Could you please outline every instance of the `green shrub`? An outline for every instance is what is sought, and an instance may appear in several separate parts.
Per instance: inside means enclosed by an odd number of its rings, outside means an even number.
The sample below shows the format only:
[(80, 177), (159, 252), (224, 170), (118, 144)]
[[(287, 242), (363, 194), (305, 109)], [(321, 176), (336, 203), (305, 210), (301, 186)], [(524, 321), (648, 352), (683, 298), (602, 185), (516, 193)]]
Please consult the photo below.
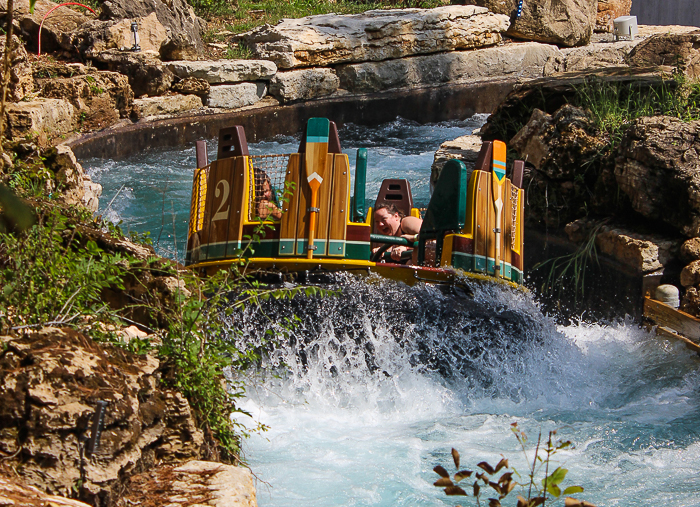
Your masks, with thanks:
[(68, 219), (60, 213), (51, 213), (40, 218), (40, 223), (22, 234), (0, 234), (0, 333), (46, 326), (72, 325), (87, 316), (94, 317), (109, 310), (100, 298), (101, 289), (112, 286), (122, 287), (124, 271), (122, 265), (129, 262), (119, 254), (109, 254), (99, 249), (94, 241), (88, 241), (85, 246), (79, 247), (77, 230), (68, 223)]

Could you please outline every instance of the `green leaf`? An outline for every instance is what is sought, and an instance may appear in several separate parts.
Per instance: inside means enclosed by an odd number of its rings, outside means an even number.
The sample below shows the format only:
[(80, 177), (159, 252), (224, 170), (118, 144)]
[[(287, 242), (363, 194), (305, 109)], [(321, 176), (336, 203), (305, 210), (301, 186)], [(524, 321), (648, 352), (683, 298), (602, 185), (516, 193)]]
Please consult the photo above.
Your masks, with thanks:
[(583, 492), (584, 488), (580, 486), (568, 486), (563, 492), (564, 495), (574, 494)]
[(557, 485), (553, 484), (548, 484), (547, 486), (547, 490), (550, 494), (556, 498), (557, 498), (561, 495), (561, 491), (559, 487)]
[(564, 480), (568, 470), (559, 466), (555, 471), (546, 478), (542, 480), (543, 487), (545, 484), (550, 485), (550, 484), (555, 485), (560, 484)]

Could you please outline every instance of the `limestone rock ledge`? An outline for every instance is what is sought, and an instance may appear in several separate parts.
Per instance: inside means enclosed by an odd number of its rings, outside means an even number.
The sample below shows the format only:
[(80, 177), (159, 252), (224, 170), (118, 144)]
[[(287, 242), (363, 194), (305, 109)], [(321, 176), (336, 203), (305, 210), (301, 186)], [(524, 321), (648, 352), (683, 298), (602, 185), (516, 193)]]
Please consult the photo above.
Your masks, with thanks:
[(481, 137), (477, 135), (465, 135), (449, 141), (442, 143), (435, 154), (433, 163), (431, 167), (430, 185), (431, 189), (431, 193), (443, 167), (450, 160), (455, 159), (463, 161), (467, 167), (468, 173), (470, 175), (476, 162), (482, 143)]
[(222, 108), (231, 109), (244, 107), (254, 104), (262, 99), (267, 93), (267, 84), (264, 82), (250, 83), (246, 82), (237, 84), (212, 86), (210, 90), (207, 101), (208, 106), (214, 108)]
[[(51, 494), (72, 497), (97, 505), (112, 504), (125, 477), (151, 466), (158, 461), (169, 462), (200, 458), (205, 437), (197, 427), (188, 403), (180, 393), (159, 387), (159, 360), (149, 356), (132, 354), (122, 349), (98, 344), (86, 336), (69, 329), (45, 328), (22, 336), (0, 336), (0, 421), (0, 450), (4, 464), (13, 467), (26, 483)], [(100, 444), (92, 454), (85, 455), (85, 439), (91, 436), (91, 422), (98, 401), (107, 402)]]
[(13, 506), (32, 507), (89, 507), (89, 505), (83, 502), (53, 495), (49, 495), (42, 492), (36, 488), (22, 484), (15, 478), (8, 478), (0, 476), (0, 506), (7, 507)]
[(316, 68), (312, 69), (304, 69), (281, 72), (277, 73), (271, 81), (269, 90), (270, 94), (277, 98), (283, 103), (287, 103), (302, 100), (308, 100), (330, 95), (337, 91), (339, 87), (339, 80), (334, 70), (327, 68)]
[(238, 40), (251, 49), (254, 57), (274, 61), (280, 69), (315, 66), (328, 66), (341, 63), (388, 60), (413, 55), (478, 48), (498, 44), (502, 39), (501, 34), (509, 28), (508, 16), (491, 13), (483, 7), (453, 5), (428, 10), (414, 9), (375, 10), (356, 15), (321, 15), (295, 19), (285, 19), (274, 26), (266, 25), (241, 35)]
[(130, 479), (128, 491), (120, 505), (154, 505), (156, 500), (159, 505), (167, 505), (171, 507), (185, 507), (190, 505), (224, 507), (257, 507), (256, 491), (253, 482), (251, 473), (249, 469), (220, 463), (194, 460), (177, 467), (160, 467), (135, 476)]
[(542, 76), (542, 68), (549, 59), (560, 53), (556, 46), (534, 43), (521, 43), (483, 49), (476, 51), (462, 51), (398, 59), (380, 62), (371, 62), (343, 65), (337, 68), (341, 88), (353, 93), (361, 93), (374, 92), (388, 89), (418, 86), (435, 86), (441, 84), (483, 80), (497, 78), (534, 78)]
[(688, 237), (700, 236), (700, 176), (697, 169), (700, 164), (700, 121), (686, 122), (672, 117), (659, 116), (641, 118), (632, 123), (622, 139), (615, 165), (615, 177), (620, 189), (628, 196), (635, 211), (647, 218), (667, 224)]
[(237, 83), (247, 81), (268, 80), (274, 76), (277, 71), (277, 67), (273, 62), (262, 60), (218, 60), (216, 61), (176, 61), (166, 63), (167, 67), (173, 74), (179, 78), (193, 77), (203, 79), (211, 84)]
[(203, 107), (202, 99), (198, 96), (191, 94), (189, 95), (174, 95), (154, 97), (148, 97), (134, 100), (134, 106), (135, 116), (140, 119), (148, 117), (168, 115), (175, 115)]

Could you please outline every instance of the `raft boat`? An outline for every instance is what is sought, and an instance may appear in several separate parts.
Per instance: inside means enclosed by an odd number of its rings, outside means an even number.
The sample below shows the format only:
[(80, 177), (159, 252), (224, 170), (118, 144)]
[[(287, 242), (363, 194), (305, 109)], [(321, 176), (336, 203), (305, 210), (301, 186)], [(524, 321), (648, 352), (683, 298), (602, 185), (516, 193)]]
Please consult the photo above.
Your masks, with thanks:
[[(346, 271), (367, 274), (373, 273), (411, 285), (417, 282), (444, 283), (463, 276), (519, 286), (523, 280), (523, 161), (514, 161), (510, 179), (506, 175), (506, 146), (502, 141), (484, 142), (474, 169), (469, 171), (463, 162), (451, 159), (442, 169), (424, 214), (414, 207), (409, 182), (404, 179), (385, 179), (374, 204), (366, 210), (367, 149), (361, 148), (357, 153), (354, 184), (352, 184), (348, 156), (342, 152), (336, 125), (325, 118), (310, 118), (297, 153), (276, 155), (250, 155), (243, 127), (222, 128), (219, 137), (217, 160), (207, 164), (205, 144), (200, 140), (194, 176), (186, 258), (186, 265), (205, 276), (246, 258), (248, 272), (273, 273), (278, 277), (308, 280), (308, 274)], [(392, 203), (406, 215), (423, 219), (416, 241), (373, 233), (373, 209), (382, 203)], [(414, 250), (413, 262), (395, 262), (383, 252), (392, 245), (404, 245)], [(270, 203), (260, 207), (263, 191)]]

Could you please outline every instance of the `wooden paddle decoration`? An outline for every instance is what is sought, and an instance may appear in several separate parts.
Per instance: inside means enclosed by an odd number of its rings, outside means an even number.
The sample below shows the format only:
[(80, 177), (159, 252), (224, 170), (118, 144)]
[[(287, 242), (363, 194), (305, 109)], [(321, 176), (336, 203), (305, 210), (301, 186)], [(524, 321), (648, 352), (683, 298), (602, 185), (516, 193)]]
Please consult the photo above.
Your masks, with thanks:
[(495, 242), (494, 276), (501, 277), (501, 231), (503, 203), (503, 193), (505, 181), (506, 169), (506, 146), (504, 142), (496, 140), (493, 143), (492, 183), (492, 192), (494, 207), (496, 211)]
[(305, 154), (305, 170), (307, 178), (311, 191), (311, 205), (308, 209), (310, 214), (309, 219), (309, 224), (307, 254), (308, 259), (313, 258), (316, 221), (317, 214), (319, 213), (318, 202), (318, 192), (325, 174), (328, 150), (329, 132), (330, 127), (329, 120), (324, 118), (312, 118), (308, 120), (307, 127)]

